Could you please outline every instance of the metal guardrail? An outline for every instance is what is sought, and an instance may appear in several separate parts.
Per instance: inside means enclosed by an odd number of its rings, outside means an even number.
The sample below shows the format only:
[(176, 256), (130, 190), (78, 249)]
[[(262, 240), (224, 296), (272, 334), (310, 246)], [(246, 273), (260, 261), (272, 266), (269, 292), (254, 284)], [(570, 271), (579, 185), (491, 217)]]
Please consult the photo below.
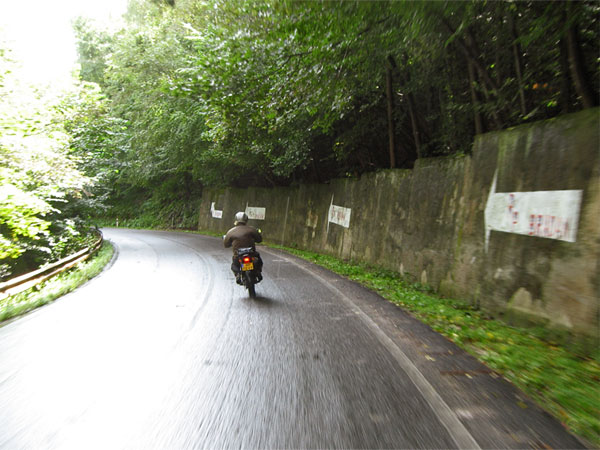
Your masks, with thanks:
[(0, 300), (24, 291), (50, 278), (71, 268), (77, 264), (85, 260), (99, 250), (103, 243), (103, 235), (101, 231), (97, 229), (95, 231), (100, 235), (95, 244), (58, 261), (26, 274), (14, 278), (5, 282), (0, 283)]

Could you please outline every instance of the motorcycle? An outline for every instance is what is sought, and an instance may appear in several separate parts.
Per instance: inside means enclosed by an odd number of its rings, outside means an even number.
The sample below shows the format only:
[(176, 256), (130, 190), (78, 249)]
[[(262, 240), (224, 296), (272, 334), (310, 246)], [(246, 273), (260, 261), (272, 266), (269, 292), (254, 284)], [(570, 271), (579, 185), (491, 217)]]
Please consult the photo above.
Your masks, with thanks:
[(262, 261), (258, 252), (249, 247), (247, 248), (240, 248), (237, 253), (241, 271), (240, 276), (242, 283), (247, 290), (251, 298), (256, 298), (255, 285), (262, 280)]

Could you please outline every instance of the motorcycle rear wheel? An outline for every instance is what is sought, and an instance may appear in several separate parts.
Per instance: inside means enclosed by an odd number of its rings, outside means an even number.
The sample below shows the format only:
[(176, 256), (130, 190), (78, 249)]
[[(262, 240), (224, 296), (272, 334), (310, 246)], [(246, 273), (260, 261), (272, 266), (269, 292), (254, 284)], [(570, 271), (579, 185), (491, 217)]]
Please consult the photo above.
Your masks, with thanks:
[(252, 276), (249, 272), (245, 272), (245, 285), (251, 298), (256, 298), (256, 295), (254, 281)]

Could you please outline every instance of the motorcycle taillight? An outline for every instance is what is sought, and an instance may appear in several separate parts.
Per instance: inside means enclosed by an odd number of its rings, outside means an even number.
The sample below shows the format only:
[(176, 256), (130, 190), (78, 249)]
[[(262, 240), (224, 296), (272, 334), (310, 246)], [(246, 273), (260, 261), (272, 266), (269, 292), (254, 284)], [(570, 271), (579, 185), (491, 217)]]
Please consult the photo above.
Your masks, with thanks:
[(246, 257), (243, 257), (243, 263), (250, 263), (252, 260), (252, 258), (248, 256), (244, 256)]

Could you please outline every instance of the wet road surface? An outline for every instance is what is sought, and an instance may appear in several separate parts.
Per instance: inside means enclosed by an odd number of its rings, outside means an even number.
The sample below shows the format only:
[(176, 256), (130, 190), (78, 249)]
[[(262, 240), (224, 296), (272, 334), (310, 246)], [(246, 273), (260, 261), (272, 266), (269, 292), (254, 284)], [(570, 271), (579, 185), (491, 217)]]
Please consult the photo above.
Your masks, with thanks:
[(582, 446), (561, 425), (503, 379), (397, 307), (373, 293), (327, 271), (273, 249), (258, 247), (265, 262), (265, 279), (257, 287), (257, 300), (248, 299), (244, 289), (236, 285), (229, 269), (230, 254), (219, 239), (184, 233), (105, 229), (105, 237), (115, 244), (117, 255), (112, 266), (91, 282), (56, 302), (0, 327), (0, 449), (47, 449), (342, 448), (574, 448)]

